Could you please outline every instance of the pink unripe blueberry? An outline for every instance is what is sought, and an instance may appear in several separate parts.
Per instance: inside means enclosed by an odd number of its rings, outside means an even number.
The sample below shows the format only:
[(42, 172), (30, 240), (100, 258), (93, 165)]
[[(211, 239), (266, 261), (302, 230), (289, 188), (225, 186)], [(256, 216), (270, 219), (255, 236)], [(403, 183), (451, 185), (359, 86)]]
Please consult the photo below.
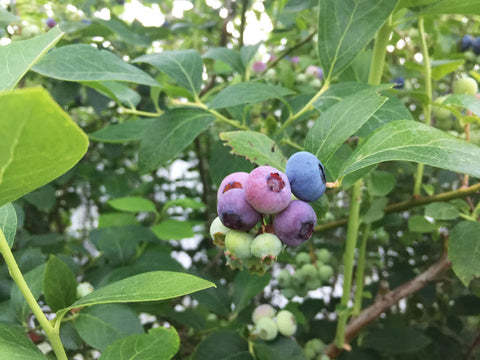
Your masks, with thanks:
[(296, 246), (308, 240), (312, 235), (317, 220), (315, 212), (309, 204), (300, 200), (292, 200), (285, 210), (276, 215), (273, 224), (275, 233), (285, 245)]
[(252, 320), (255, 325), (261, 318), (266, 317), (273, 319), (276, 315), (276, 311), (271, 305), (267, 304), (261, 304), (255, 308), (252, 314)]
[(250, 172), (248, 179), (245, 185), (245, 191), (247, 200), (258, 212), (265, 214), (274, 214), (279, 212), (287, 207), (291, 200), (291, 188), (287, 176), (282, 172), (270, 166), (261, 166)]
[(247, 172), (235, 172), (226, 176), (222, 181), (218, 189), (217, 194), (217, 201), (219, 201), (222, 195), (228, 191), (232, 189), (241, 188), (239, 189), (244, 189), (247, 180), (249, 175)]
[(261, 218), (261, 216), (248, 202), (246, 198), (246, 194), (244, 190), (239, 188), (233, 188), (222, 195), (217, 204), (217, 213), (222, 223), (229, 228), (241, 231), (248, 231), (254, 227)]
[(53, 28), (57, 23), (56, 23), (55, 19), (54, 19), (50, 17), (49, 16), (46, 20), (46, 24), (49, 28)]
[(252, 70), (257, 73), (262, 72), (267, 68), (266, 64), (260, 61), (255, 61), (252, 66)]

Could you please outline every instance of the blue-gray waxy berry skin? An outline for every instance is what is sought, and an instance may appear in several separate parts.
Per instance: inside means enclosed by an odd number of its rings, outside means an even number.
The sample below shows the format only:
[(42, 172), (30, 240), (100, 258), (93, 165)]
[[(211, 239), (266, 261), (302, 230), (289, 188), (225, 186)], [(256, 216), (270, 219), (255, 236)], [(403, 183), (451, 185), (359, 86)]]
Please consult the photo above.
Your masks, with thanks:
[(304, 151), (293, 154), (287, 161), (285, 174), (286, 174), (289, 180), (292, 192), (298, 199), (309, 202), (315, 201), (322, 196), (326, 189), (326, 182), (324, 168), (322, 164), (314, 154)]

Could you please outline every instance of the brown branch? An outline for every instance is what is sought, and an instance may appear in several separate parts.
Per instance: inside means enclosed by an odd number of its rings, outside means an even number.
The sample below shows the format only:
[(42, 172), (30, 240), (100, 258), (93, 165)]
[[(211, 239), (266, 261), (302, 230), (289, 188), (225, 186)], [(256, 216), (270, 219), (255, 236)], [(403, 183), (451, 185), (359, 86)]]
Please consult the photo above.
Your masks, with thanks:
[[(441, 258), (424, 272), (413, 279), (403, 284), (379, 298), (371, 305), (360, 312), (358, 316), (351, 319), (347, 326), (345, 333), (345, 344), (348, 344), (352, 339), (358, 335), (360, 331), (373, 321), (377, 319), (380, 315), (392, 306), (399, 302), (403, 298), (418, 291), (426, 286), (432, 281), (436, 279), (440, 274), (451, 267), (451, 264), (445, 252)], [(337, 357), (344, 349), (337, 349), (333, 342), (327, 347), (327, 355), (332, 359)]]
[[(430, 196), (420, 197), (388, 205), (383, 209), (386, 214), (407, 210), (415, 207), (429, 204), (435, 202), (447, 201), (467, 196), (480, 191), (480, 183), (467, 187), (463, 187), (459, 189), (451, 191)], [(347, 219), (343, 218), (335, 221), (324, 224), (320, 224), (315, 227), (315, 231), (319, 232), (333, 229), (347, 224)]]
[(465, 357), (465, 360), (467, 360), (471, 359), (471, 357), (476, 347), (480, 345), (480, 335), (477, 336), (477, 337), (469, 348)]

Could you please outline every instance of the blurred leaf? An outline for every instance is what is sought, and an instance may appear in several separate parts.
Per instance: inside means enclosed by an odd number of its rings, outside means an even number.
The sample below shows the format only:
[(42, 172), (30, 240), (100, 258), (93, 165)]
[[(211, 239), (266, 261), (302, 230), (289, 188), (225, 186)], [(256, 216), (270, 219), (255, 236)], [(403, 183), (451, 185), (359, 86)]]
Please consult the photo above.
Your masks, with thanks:
[(133, 335), (117, 340), (107, 347), (100, 357), (99, 360), (116, 360), (126, 358), (133, 360), (166, 360), (170, 359), (178, 352), (180, 344), (180, 340), (174, 327), (167, 328), (159, 327), (150, 329), (148, 334)]
[(219, 315), (224, 316), (228, 316), (230, 312), (229, 306), (230, 304), (230, 300), (228, 294), (224, 286), (218, 286), (220, 287), (206, 289), (195, 293), (191, 296), (201, 304), (206, 307), (211, 311)]
[(256, 275), (252, 274), (248, 271), (244, 270), (237, 274), (234, 280), (234, 286), (233, 295), (235, 307), (235, 312), (240, 312), (244, 308), (249, 305), (252, 298), (261, 292), (269, 283), (271, 279), (271, 274), (267, 273), (261, 276)]
[(412, 232), (422, 233), (426, 233), (430, 232), (434, 230), (438, 227), (435, 223), (432, 223), (429, 221), (423, 216), (419, 215), (414, 215), (408, 219), (408, 229)]
[(431, 75), (433, 79), (437, 81), (441, 79), (446, 75), (455, 71), (466, 62), (463, 59), (461, 60), (446, 60), (436, 61), (432, 62)]
[(363, 339), (362, 346), (368, 348), (372, 348), (381, 353), (387, 355), (407, 354), (416, 352), (426, 347), (431, 342), (430, 338), (421, 331), (411, 326), (408, 327), (397, 324), (396, 326), (392, 325), (387, 325), (383, 327), (377, 327), (370, 330), (368, 332)]
[(453, 205), (449, 203), (441, 202), (438, 202), (429, 204), (425, 207), (425, 216), (430, 217), (436, 220), (452, 220), (458, 217), (460, 213), (457, 208)]
[(188, 274), (176, 272), (162, 271), (155, 271), (137, 275), (121, 280), (98, 289), (77, 301), (69, 307), (61, 310), (57, 312), (57, 317), (62, 316), (71, 309), (99, 304), (131, 302), (156, 301), (168, 299), (188, 294), (214, 286), (214, 284), (210, 282)]
[(46, 265), (43, 282), (43, 289), (45, 301), (53, 312), (66, 307), (73, 303), (76, 299), (76, 292), (77, 284), (75, 276), (68, 266), (64, 262), (54, 255), (51, 255)]
[(474, 96), (470, 95), (466, 95), (450, 94), (442, 103), (442, 105), (454, 105), (459, 106), (468, 110), (469, 110), (475, 114), (480, 117), (480, 100)]
[(104, 228), (118, 226), (133, 225), (138, 224), (134, 214), (130, 213), (124, 213), (117, 212), (113, 213), (104, 213), (99, 216), (98, 223), (98, 228)]
[(40, 88), (22, 89), (0, 94), (0, 136), (2, 140), (0, 144), (0, 205), (10, 202), (51, 181), (63, 174), (76, 164), (85, 153), (88, 146), (87, 137), (65, 112), (58, 106), (45, 90)]
[(367, 188), (369, 193), (374, 196), (384, 196), (390, 193), (393, 189), (395, 185), (396, 180), (394, 175), (390, 172), (386, 171), (376, 170), (369, 175), (367, 181)]
[(114, 34), (122, 40), (129, 44), (136, 46), (140, 46), (147, 47), (151, 44), (151, 40), (146, 36), (135, 32), (124, 22), (116, 17), (112, 14), (108, 21), (104, 20), (98, 19), (96, 21), (110, 29)]
[(232, 148), (230, 153), (243, 156), (250, 161), (260, 166), (267, 165), (271, 166), (281, 171), (284, 171), (286, 164), (286, 159), (275, 142), (267, 136), (257, 132), (249, 131), (233, 131), (231, 132), (224, 132), (220, 133), (220, 139), (224, 141), (226, 145)]
[(245, 68), (240, 55), (237, 51), (224, 47), (215, 47), (210, 49), (201, 57), (217, 60), (229, 65), (232, 70), (241, 74), (245, 73)]
[(177, 108), (168, 111), (161, 115), (145, 133), (142, 139), (139, 151), (139, 167), (141, 172), (144, 173), (151, 171), (163, 165), (191, 144), (198, 135), (212, 124), (216, 120), (214, 116), (203, 110), (188, 108)]
[[(33, 295), (33, 297), (37, 300), (42, 293), (43, 289), (43, 283), (46, 264), (43, 264), (27, 272), (24, 276), (26, 282)], [(25, 322), (27, 318), (31, 311), (27, 304), (25, 299), (16, 284), (13, 284), (11, 290), (11, 305), (21, 323)]]
[(365, 224), (370, 224), (381, 219), (384, 215), (384, 210), (383, 212), (384, 207), (388, 204), (388, 199), (384, 197), (374, 199), (372, 203), (366, 213), (361, 216), (361, 222)]
[(51, 212), (54, 207), (56, 202), (55, 189), (51, 184), (48, 184), (24, 196), (23, 199), (34, 206), (39, 210), (47, 213)]
[(122, 104), (130, 108), (134, 108), (141, 102), (141, 97), (136, 91), (132, 89), (126, 84), (122, 82), (112, 81), (105, 81), (101, 82), (93, 81), (86, 81), (82, 83), (96, 90), (101, 94), (110, 98), (116, 101), (117, 103)]
[(471, 221), (462, 221), (450, 230), (449, 237), (448, 256), (452, 264), (452, 269), (466, 287), (472, 279), (476, 277), (480, 277), (480, 263), (478, 260), (478, 255), (480, 252), (480, 242), (478, 241), (480, 232), (480, 223)]
[(3, 233), (5, 237), (10, 248), (13, 246), (17, 228), (17, 217), (14, 206), (10, 202), (0, 207), (0, 229)]
[(141, 119), (137, 120), (132, 120), (126, 121), (120, 124), (108, 125), (101, 129), (92, 133), (87, 134), (91, 140), (102, 142), (111, 143), (121, 143), (140, 140), (143, 138), (145, 131), (156, 121), (153, 119)]
[(387, 98), (378, 96), (377, 92), (377, 88), (372, 88), (361, 91), (344, 99), (331, 107), (320, 116), (308, 132), (305, 141), (305, 150), (315, 154), (325, 164), (330, 158), (347, 139), (354, 133), (380, 108)]
[(422, 10), (422, 14), (437, 14), (441, 15), (446, 14), (455, 14), (472, 15), (476, 15), (480, 13), (480, 3), (476, 0), (465, 0), (461, 2), (454, 0), (439, 0), (432, 5)]
[(152, 77), (138, 68), (127, 63), (110, 51), (104, 50), (99, 50), (87, 44), (74, 44), (64, 46), (54, 49), (44, 56), (41, 61), (34, 66), (33, 70), (45, 76), (57, 79), (69, 81), (124, 81), (147, 85), (148, 86), (161, 86)]
[(202, 81), (203, 64), (200, 54), (194, 50), (176, 50), (172, 51), (164, 51), (160, 53), (147, 54), (139, 57), (133, 60), (134, 63), (148, 63), (152, 65), (162, 72), (166, 74), (175, 81), (179, 85), (195, 95), (199, 93), (201, 87)]
[(341, 73), (356, 57), (363, 49), (374, 37), (376, 33), (385, 22), (396, 6), (397, 0), (361, 0), (357, 1), (349, 0), (319, 0), (318, 37), (318, 52), (320, 59), (321, 66), (323, 67), (326, 79), (330, 79)]
[(14, 22), (18, 22), (21, 20), (20, 17), (17, 16), (3, 8), (0, 8), (0, 23), (1, 27), (5, 27), (11, 23)]
[(125, 304), (104, 304), (81, 310), (75, 321), (74, 326), (83, 340), (89, 345), (104, 352), (106, 348), (115, 341), (134, 334), (142, 334), (144, 331), (142, 326), (136, 313)]
[(19, 329), (15, 327), (4, 325), (6, 324), (0, 324), (0, 352), (4, 359), (13, 360), (46, 360), (48, 359), (34, 344), (31, 340), (26, 337), (24, 329)]
[(465, 295), (457, 297), (454, 301), (454, 304), (451, 309), (454, 314), (458, 316), (476, 316), (480, 314), (480, 297), (473, 295)]
[(20, 41), (16, 41), (4, 46), (0, 46), (0, 90), (13, 89), (20, 80), (30, 68), (56, 44), (64, 34), (58, 26), (46, 33), (27, 40)]
[(231, 149), (227, 146), (224, 146), (221, 141), (217, 141), (211, 148), (209, 162), (209, 172), (213, 183), (218, 186), (225, 177), (231, 173), (238, 171), (250, 172), (255, 167), (252, 163), (242, 156), (237, 156), (229, 151)]
[(248, 68), (249, 65), (252, 60), (257, 53), (261, 44), (260, 42), (254, 45), (250, 45), (241, 47), (240, 51), (240, 55), (244, 68)]
[(190, 238), (194, 236), (194, 233), (192, 229), (192, 224), (187, 221), (182, 221), (171, 219), (167, 219), (157, 224), (151, 228), (152, 232), (160, 239), (167, 240), (181, 240), (185, 238)]
[(62, 343), (66, 349), (73, 350), (77, 350), (81, 348), (84, 344), (83, 340), (75, 329), (72, 321), (70, 321), (61, 323), (60, 332), (60, 336)]
[(135, 213), (140, 212), (156, 212), (156, 209), (154, 203), (148, 199), (141, 197), (129, 196), (131, 197), (124, 197), (120, 198), (112, 199), (108, 201), (108, 205), (109, 205), (115, 209), (120, 211), (133, 212)]
[(213, 109), (226, 108), (244, 104), (258, 103), (270, 99), (276, 98), (281, 99), (285, 96), (293, 93), (291, 90), (280, 86), (266, 84), (255, 82), (243, 82), (229, 86), (219, 92), (211, 101), (208, 106)]
[[(234, 359), (236, 355), (243, 355), (246, 351), (248, 354), (248, 342), (236, 333), (223, 331), (219, 331), (211, 334), (204, 339), (196, 348), (192, 356), (192, 360), (207, 360)], [(251, 356), (250, 359), (254, 360)], [(241, 359), (245, 359), (242, 356)]]
[(465, 141), (459, 139), (433, 127), (414, 121), (399, 120), (386, 124), (377, 130), (360, 143), (351, 156), (344, 164), (340, 175), (345, 175), (370, 165), (386, 161), (413, 161), (436, 167), (480, 177), (480, 169), (478, 159), (480, 159), (480, 148)]
[(254, 344), (254, 351), (257, 359), (260, 360), (305, 360), (305, 355), (303, 350), (295, 340), (282, 336), (277, 336), (277, 338), (272, 341), (266, 342), (258, 342)]

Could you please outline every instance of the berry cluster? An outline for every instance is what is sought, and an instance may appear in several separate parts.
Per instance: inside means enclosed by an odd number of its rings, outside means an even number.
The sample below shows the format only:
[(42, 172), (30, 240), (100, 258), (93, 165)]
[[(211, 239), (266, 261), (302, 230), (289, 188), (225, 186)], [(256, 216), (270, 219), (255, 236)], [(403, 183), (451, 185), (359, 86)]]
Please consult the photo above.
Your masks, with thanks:
[[(219, 187), (217, 195), (217, 210), (218, 216), (211, 225), (210, 234), (215, 244), (224, 249), (228, 264), (234, 268), (247, 267), (251, 271), (262, 274), (269, 268), (283, 249), (283, 245), (296, 246), (310, 239), (317, 221), (315, 211), (308, 203), (316, 200), (322, 196), (326, 188), (326, 180), (323, 165), (314, 155), (308, 152), (302, 151), (292, 155), (287, 162), (285, 173), (271, 166), (260, 166), (249, 173), (243, 172), (235, 172), (225, 177)], [(292, 200), (292, 195), (298, 198)]]
[(254, 324), (253, 330), (250, 334), (254, 337), (257, 337), (263, 340), (268, 341), (275, 339), (279, 333), (287, 337), (294, 335), (297, 329), (297, 322), (295, 317), (289, 310), (282, 310), (277, 313), (275, 309), (270, 304), (263, 304), (256, 307), (252, 314), (252, 320)]
[(460, 50), (462, 51), (466, 51), (470, 49), (471, 48), (473, 52), (477, 55), (479, 55), (480, 53), (480, 37), (477, 37), (473, 38), (470, 34), (469, 36), (468, 34), (463, 36), (460, 43)]
[(304, 349), (304, 353), (307, 360), (328, 360), (330, 359), (327, 355), (323, 354), (324, 348), (325, 350), (325, 344), (319, 339), (315, 338), (310, 340), (305, 344)]
[(314, 260), (308, 252), (298, 252), (295, 258), (296, 270), (293, 275), (286, 269), (281, 270), (277, 278), (278, 283), (281, 288), (283, 288), (283, 295), (288, 299), (290, 299), (297, 295), (300, 296), (305, 296), (310, 290), (314, 290), (320, 287), (331, 278), (334, 272), (330, 263), (332, 259), (331, 253), (326, 249), (319, 249), (315, 251), (315, 256)]

